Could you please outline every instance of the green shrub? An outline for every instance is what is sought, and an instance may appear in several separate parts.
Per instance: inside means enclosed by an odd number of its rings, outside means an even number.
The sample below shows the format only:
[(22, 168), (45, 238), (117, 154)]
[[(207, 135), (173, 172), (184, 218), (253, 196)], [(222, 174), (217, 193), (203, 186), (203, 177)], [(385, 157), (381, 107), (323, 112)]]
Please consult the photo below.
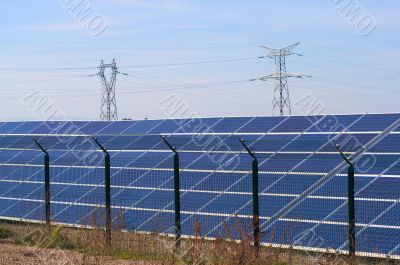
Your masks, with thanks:
[(277, 261), (279, 262), (275, 262), (274, 265), (287, 265), (289, 264), (283, 261)]
[(50, 236), (50, 243), (48, 247), (64, 249), (69, 250), (74, 250), (79, 249), (79, 248), (78, 244), (72, 241), (69, 237), (62, 233), (63, 227), (61, 226), (57, 226), (52, 232)]
[(33, 245), (34, 243), (33, 234), (28, 234), (24, 235), (18, 235), (14, 240), (14, 244), (19, 245)]
[(119, 249), (115, 249), (110, 253), (110, 257), (111, 256), (116, 259), (127, 260), (133, 259), (134, 257), (134, 256), (131, 252), (124, 250)]
[(9, 229), (2, 227), (0, 227), (0, 239), (4, 239), (9, 238), (13, 236), (14, 236), (14, 232)]

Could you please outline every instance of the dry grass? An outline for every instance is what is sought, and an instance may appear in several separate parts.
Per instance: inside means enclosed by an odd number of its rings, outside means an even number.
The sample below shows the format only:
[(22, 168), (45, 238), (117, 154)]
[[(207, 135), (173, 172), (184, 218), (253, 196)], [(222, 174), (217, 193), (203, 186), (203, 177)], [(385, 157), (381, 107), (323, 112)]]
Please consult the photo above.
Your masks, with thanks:
[[(79, 229), (60, 227), (53, 227), (50, 235), (43, 226), (30, 224), (0, 224), (0, 248), (5, 249), (13, 249), (22, 252), (18, 254), (14, 251), (0, 251), (0, 264), (54, 264), (50, 262), (44, 263), (30, 262), (26, 263), (11, 263), (2, 261), (14, 259), (9, 255), (33, 259), (51, 259), (55, 261), (62, 259), (72, 262), (67, 264), (81, 265), (92, 264), (168, 264), (225, 265), (265, 265), (343, 265), (347, 264), (360, 265), (373, 264), (377, 265), (390, 264), (400, 264), (395, 262), (389, 263), (383, 260), (373, 260), (359, 259), (355, 261), (350, 261), (344, 256), (328, 254), (313, 254), (290, 250), (285, 250), (269, 247), (261, 247), (258, 257), (254, 250), (252, 238), (241, 223), (237, 221), (232, 228), (225, 224), (225, 236), (212, 241), (201, 238), (201, 223), (195, 222), (194, 229), (195, 238), (182, 240), (182, 246), (179, 253), (174, 253), (174, 239), (154, 233), (150, 234), (130, 233), (115, 229), (113, 233), (113, 247), (109, 250), (104, 244), (104, 232), (100, 229)], [(24, 250), (35, 254), (34, 257), (23, 257)], [(239, 242), (237, 239), (234, 235), (239, 235)]]

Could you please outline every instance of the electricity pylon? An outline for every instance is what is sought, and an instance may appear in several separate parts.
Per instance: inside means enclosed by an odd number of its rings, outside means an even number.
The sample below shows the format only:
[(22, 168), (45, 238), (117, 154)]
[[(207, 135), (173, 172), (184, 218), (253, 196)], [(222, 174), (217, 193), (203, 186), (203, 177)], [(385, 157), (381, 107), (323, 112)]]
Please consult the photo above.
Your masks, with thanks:
[(311, 77), (306, 75), (294, 73), (286, 73), (286, 57), (291, 55), (295, 55), (302, 56), (301, 54), (296, 53), (292, 51), (295, 47), (299, 45), (299, 42), (281, 49), (275, 49), (263, 46), (260, 46), (268, 51), (267, 57), (274, 59), (277, 71), (274, 73), (254, 80), (268, 81), (266, 80), (275, 80), (274, 98), (272, 104), (272, 112), (274, 116), (279, 109), (279, 115), (292, 115), (289, 91), (287, 78), (296, 78)]
[[(127, 75), (127, 74), (119, 72), (116, 63), (114, 58), (111, 64), (104, 64), (104, 62), (102, 59), (99, 68), (99, 72), (95, 75), (90, 76), (100, 76), (102, 87), (102, 95), (101, 106), (100, 119), (108, 121), (114, 121), (118, 120), (117, 106), (116, 101), (116, 94), (115, 90), (116, 84), (116, 78), (117, 74)], [(110, 76), (110, 80), (107, 80), (105, 73), (106, 68), (110, 68), (111, 72)]]

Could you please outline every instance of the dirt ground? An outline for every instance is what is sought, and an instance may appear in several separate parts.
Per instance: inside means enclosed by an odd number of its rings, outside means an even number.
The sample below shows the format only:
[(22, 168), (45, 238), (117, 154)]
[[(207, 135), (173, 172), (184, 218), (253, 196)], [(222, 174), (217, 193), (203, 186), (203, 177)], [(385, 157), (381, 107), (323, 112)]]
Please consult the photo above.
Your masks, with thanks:
[(161, 265), (161, 263), (138, 261), (118, 260), (114, 260), (110, 257), (90, 256), (71, 251), (58, 250), (52, 249), (39, 249), (34, 247), (18, 246), (5, 243), (0, 243), (0, 265), (93, 265), (97, 264), (118, 265)]

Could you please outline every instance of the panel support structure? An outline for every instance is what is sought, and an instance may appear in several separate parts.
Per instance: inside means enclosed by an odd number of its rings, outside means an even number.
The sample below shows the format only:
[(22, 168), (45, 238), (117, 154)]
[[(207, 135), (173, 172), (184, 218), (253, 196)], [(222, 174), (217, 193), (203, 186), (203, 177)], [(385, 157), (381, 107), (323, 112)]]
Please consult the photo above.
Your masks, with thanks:
[(253, 235), (254, 245), (256, 256), (259, 256), (260, 241), (261, 240), (260, 235), (259, 212), (259, 187), (258, 164), (258, 160), (254, 153), (246, 144), (242, 139), (239, 139), (239, 140), (245, 149), (248, 153), (253, 159), (252, 164), (252, 191), (253, 213)]
[(349, 165), (348, 170), (348, 219), (349, 229), (348, 234), (349, 250), (349, 254), (350, 258), (355, 256), (356, 248), (356, 242), (355, 219), (355, 194), (354, 190), (355, 186), (354, 173), (354, 165), (352, 161), (340, 150), (340, 145), (336, 144), (335, 145), (335, 146), (339, 152), (342, 157), (346, 162)]
[(95, 142), (103, 152), (105, 154), (104, 159), (104, 165), (105, 173), (104, 171), (105, 183), (105, 207), (106, 211), (105, 230), (105, 242), (107, 247), (111, 247), (112, 243), (111, 228), (112, 219), (111, 212), (111, 183), (110, 162), (110, 156), (108, 151), (101, 145), (97, 139), (98, 138), (92, 137)]
[(162, 139), (169, 148), (174, 154), (174, 193), (175, 215), (175, 250), (178, 252), (180, 248), (181, 240), (181, 226), (180, 205), (180, 181), (179, 160), (179, 154), (176, 148), (172, 145), (168, 141), (165, 136), (160, 135)]
[(46, 226), (48, 230), (49, 233), (51, 233), (51, 202), (50, 181), (50, 168), (49, 155), (46, 149), (41, 145), (37, 139), (33, 138), (33, 140), (36, 144), (41, 150), (44, 154), (44, 176), (45, 202), (45, 218)]

